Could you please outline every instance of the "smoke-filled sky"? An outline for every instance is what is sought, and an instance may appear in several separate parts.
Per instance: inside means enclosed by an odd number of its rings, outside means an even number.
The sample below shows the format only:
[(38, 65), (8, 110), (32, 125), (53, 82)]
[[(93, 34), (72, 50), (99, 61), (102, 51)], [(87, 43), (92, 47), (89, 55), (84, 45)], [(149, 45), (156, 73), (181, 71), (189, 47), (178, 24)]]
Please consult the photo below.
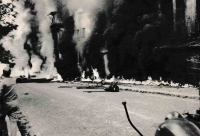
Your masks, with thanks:
[(101, 9), (104, 4), (104, 0), (62, 0), (63, 4), (65, 4), (69, 10), (71, 15), (76, 11), (80, 9), (84, 10), (85, 11), (89, 12), (93, 14), (95, 12), (99, 9)]
[[(9, 50), (14, 57), (15, 55), (15, 59), (14, 61), (16, 64), (15, 68), (20, 69), (21, 69), (25, 68), (30, 69), (28, 62), (29, 56), (24, 48), (24, 44), (26, 40), (27, 35), (30, 33), (30, 21), (32, 17), (32, 16), (29, 11), (31, 9), (25, 9), (23, 1), (17, 1), (13, 3), (16, 7), (16, 12), (18, 12), (18, 16), (15, 20), (15, 24), (19, 25), (18, 26), (17, 30), (12, 31), (0, 41), (3, 43), (3, 47), (7, 50)], [(56, 69), (54, 67), (55, 58), (53, 53), (54, 49), (53, 41), (50, 29), (51, 22), (49, 17), (48, 14), (53, 11), (56, 11), (56, 1), (50, 0), (33, 0), (33, 3), (35, 3), (35, 9), (37, 12), (37, 17), (39, 24), (39, 29), (40, 33), (41, 33), (39, 37), (40, 43), (42, 45), (36, 45), (41, 48), (40, 52), (42, 56), (47, 58), (46, 63), (43, 70), (53, 75), (57, 73)], [(62, 0), (62, 3), (66, 6), (69, 11), (71, 15), (73, 15), (78, 11), (82, 10), (84, 13), (89, 12), (89, 16), (86, 17), (81, 20), (81, 22), (86, 28), (87, 26), (86, 32), (86, 36), (85, 38), (77, 47), (82, 49), (85, 41), (88, 39), (94, 27), (96, 13), (101, 9), (103, 5), (103, 1), (97, 0)], [(39, 71), (35, 69), (39, 68), (38, 64), (39, 65), (41, 65), (41, 60), (37, 57), (31, 51), (31, 56), (33, 60), (29, 61), (32, 63), (32, 70)], [(75, 23), (76, 30), (80, 27), (78, 23), (76, 22)], [(3, 0), (3, 3), (7, 3), (8, 1)], [(77, 21), (76, 16), (75, 17), (74, 15), (75, 21)]]
[[(70, 13), (70, 15), (74, 15), (75, 25), (75, 30), (79, 30), (79, 32), (77, 32), (81, 34), (79, 34), (75, 33), (74, 38), (73, 38), (75, 42), (77, 45), (77, 50), (80, 54), (81, 55), (86, 42), (89, 38), (94, 28), (94, 25), (96, 21), (96, 16), (99, 11), (101, 11), (104, 5), (105, 0), (62, 0), (62, 3), (65, 4), (68, 9)], [(77, 35), (80, 35), (83, 33), (82, 30), (84, 27), (85, 29), (85, 36), (82, 40), (80, 36), (78, 36), (79, 38), (77, 39)]]
[[(97, 16), (100, 11), (105, 11), (105, 17), (106, 27), (115, 30), (112, 34), (113, 38), (120, 33), (120, 30), (125, 32), (126, 30), (124, 28), (129, 26), (122, 26), (125, 24), (122, 16), (129, 21), (133, 21), (129, 24), (131, 32), (132, 30), (135, 31), (132, 27), (136, 27), (133, 20), (135, 12), (141, 11), (142, 14), (146, 14), (140, 8), (134, 10), (129, 13), (130, 16), (126, 15), (129, 11), (121, 10), (123, 13), (118, 13), (120, 8), (123, 4), (127, 6), (130, 5), (126, 3), (136, 4), (130, 1), (128, 2), (125, 0), (62, 0), (58, 1), (52, 0), (31, 0), (35, 5), (35, 9), (37, 13), (35, 19), (36, 17), (38, 21), (39, 31), (38, 35), (39, 41), (37, 47), (39, 54), (46, 59), (45, 63), (42, 70), (48, 74), (55, 75), (57, 74), (57, 70), (54, 66), (55, 59), (54, 52), (54, 43), (51, 32), (50, 28), (51, 24), (51, 20), (49, 13), (57, 10), (57, 2), (61, 2), (69, 12), (70, 15), (74, 17), (74, 26), (75, 32), (73, 37), (73, 41), (76, 45), (77, 51), (81, 57), (86, 42), (92, 37), (90, 37), (95, 27), (95, 24), (97, 20)], [(25, 8), (24, 1), (14, 1), (14, 5), (16, 6), (15, 11), (19, 13), (14, 21), (18, 26), (17, 30), (12, 31), (0, 41), (5, 49), (10, 51), (15, 58), (16, 68), (21, 69), (25, 68), (34, 71), (38, 71), (43, 61), (32, 51), (28, 52), (24, 48), (24, 44), (27, 39), (27, 37), (31, 32), (31, 25), (35, 24), (31, 21), (34, 15), (31, 14), (29, 8)], [(191, 29), (191, 23), (195, 20), (196, 12), (195, 14), (196, 5), (195, 0), (185, 0), (186, 7), (185, 12), (185, 18), (188, 28)], [(104, 57), (104, 62), (107, 67), (106, 73), (110, 73), (108, 66), (110, 61), (106, 54)], [(138, 6), (141, 2), (143, 6), (148, 8), (146, 3), (139, 0)], [(174, 14), (176, 14), (175, 10), (176, 10), (175, 0), (172, 1), (174, 9)], [(116, 15), (116, 18), (113, 19), (114, 23), (106, 19), (109, 19)], [(4, 3), (11, 2), (10, 0), (3, 0)], [(29, 45), (32, 50), (32, 42), (28, 42)], [(7, 19), (13, 21), (13, 18), (8, 18)], [(28, 64), (31, 62), (32, 63), (32, 67)], [(137, 5), (132, 5), (135, 9)], [(109, 6), (113, 8), (109, 10)], [(149, 27), (149, 24), (144, 25)], [(130, 35), (134, 38), (135, 35)], [(124, 23), (119, 24), (120, 21)], [(176, 21), (175, 18), (174, 16), (174, 21)], [(83, 32), (85, 33), (83, 37)], [(190, 20), (187, 19), (190, 18)]]

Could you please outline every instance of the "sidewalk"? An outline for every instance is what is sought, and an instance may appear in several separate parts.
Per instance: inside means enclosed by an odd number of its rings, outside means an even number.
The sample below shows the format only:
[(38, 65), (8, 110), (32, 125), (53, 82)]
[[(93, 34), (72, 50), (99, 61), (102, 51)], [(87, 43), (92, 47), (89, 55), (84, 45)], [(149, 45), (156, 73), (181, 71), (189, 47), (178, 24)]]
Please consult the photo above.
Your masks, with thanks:
[(137, 85), (125, 84), (121, 84), (123, 85), (118, 85), (121, 91), (122, 90), (127, 91), (131, 91), (141, 93), (145, 93), (158, 94), (170, 96), (185, 98), (194, 99), (199, 99), (199, 92), (198, 88), (191, 87), (185, 88), (180, 88), (165, 86), (146, 85)]
[[(176, 97), (184, 98), (195, 99), (199, 99), (199, 92), (198, 88), (192, 87), (175, 87), (165, 86), (151, 85), (145, 84), (147, 85), (126, 83), (119, 83), (118, 85), (120, 89), (120, 90), (125, 91), (130, 91), (140, 93), (144, 93), (157, 94), (169, 96)], [(105, 87), (108, 87), (110, 83), (106, 82), (108, 84), (103, 86)], [(89, 83), (91, 85), (97, 85), (94, 83)], [(83, 84), (88, 85), (88, 83), (84, 83), (82, 82)]]

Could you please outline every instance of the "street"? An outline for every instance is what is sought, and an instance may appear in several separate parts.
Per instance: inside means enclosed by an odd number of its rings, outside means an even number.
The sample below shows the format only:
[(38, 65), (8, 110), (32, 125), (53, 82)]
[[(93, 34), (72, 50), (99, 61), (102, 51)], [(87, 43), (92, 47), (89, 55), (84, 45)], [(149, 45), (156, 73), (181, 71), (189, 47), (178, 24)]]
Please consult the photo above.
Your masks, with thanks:
[[(17, 92), (19, 96), (19, 102), (21, 110), (27, 117), (34, 131), (42, 136), (138, 136), (137, 132), (131, 127), (127, 119), (122, 102), (126, 101), (130, 117), (133, 123), (140, 131), (143, 135), (150, 136), (154, 136), (157, 126), (164, 121), (165, 116), (172, 111), (177, 111), (181, 113), (187, 110), (191, 113), (195, 113), (196, 109), (199, 108), (199, 101), (195, 99), (186, 99), (155, 94), (146, 94), (127, 91), (113, 92), (106, 92), (102, 89), (76, 89), (76, 86), (81, 86), (78, 84), (54, 83), (36, 84), (38, 83), (29, 83), (25, 84), (18, 84), (17, 88)], [(69, 86), (64, 88), (58, 88), (61, 86)]]

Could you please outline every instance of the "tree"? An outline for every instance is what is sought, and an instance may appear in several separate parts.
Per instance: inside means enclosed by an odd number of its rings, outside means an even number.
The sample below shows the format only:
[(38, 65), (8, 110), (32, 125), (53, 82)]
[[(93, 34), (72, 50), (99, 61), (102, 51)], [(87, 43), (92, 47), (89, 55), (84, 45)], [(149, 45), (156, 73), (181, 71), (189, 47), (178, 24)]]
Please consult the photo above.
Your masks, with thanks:
[[(14, 0), (11, 1), (13, 2), (9, 3), (2, 3), (2, 1), (0, 1), (0, 31), (1, 29), (0, 34), (0, 40), (5, 36), (11, 31), (15, 29), (16, 31), (18, 24), (17, 26), (14, 22), (16, 17), (18, 13), (15, 10), (15, 5), (13, 3)], [(11, 60), (13, 57), (10, 53), (9, 51), (5, 51), (5, 50), (2, 46), (2, 44), (0, 44), (0, 61), (4, 63), (10, 63), (9, 60)]]
[(16, 17), (18, 13), (15, 10), (15, 5), (12, 3), (2, 3), (0, 0), (0, 29), (3, 31), (0, 31), (0, 39), (4, 36), (8, 34), (11, 30), (16, 29), (17, 29), (17, 25), (14, 22)]

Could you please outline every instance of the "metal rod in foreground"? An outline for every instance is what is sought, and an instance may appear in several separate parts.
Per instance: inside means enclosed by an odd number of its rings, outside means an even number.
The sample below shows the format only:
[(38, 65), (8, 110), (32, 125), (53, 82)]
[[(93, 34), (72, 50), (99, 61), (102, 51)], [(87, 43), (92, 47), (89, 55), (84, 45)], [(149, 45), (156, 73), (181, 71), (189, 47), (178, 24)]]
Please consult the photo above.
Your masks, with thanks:
[(143, 136), (138, 129), (134, 126), (129, 117), (128, 110), (127, 112), (126, 102), (122, 102), (122, 103), (124, 106), (128, 120), (132, 127), (138, 132), (140, 136)]

